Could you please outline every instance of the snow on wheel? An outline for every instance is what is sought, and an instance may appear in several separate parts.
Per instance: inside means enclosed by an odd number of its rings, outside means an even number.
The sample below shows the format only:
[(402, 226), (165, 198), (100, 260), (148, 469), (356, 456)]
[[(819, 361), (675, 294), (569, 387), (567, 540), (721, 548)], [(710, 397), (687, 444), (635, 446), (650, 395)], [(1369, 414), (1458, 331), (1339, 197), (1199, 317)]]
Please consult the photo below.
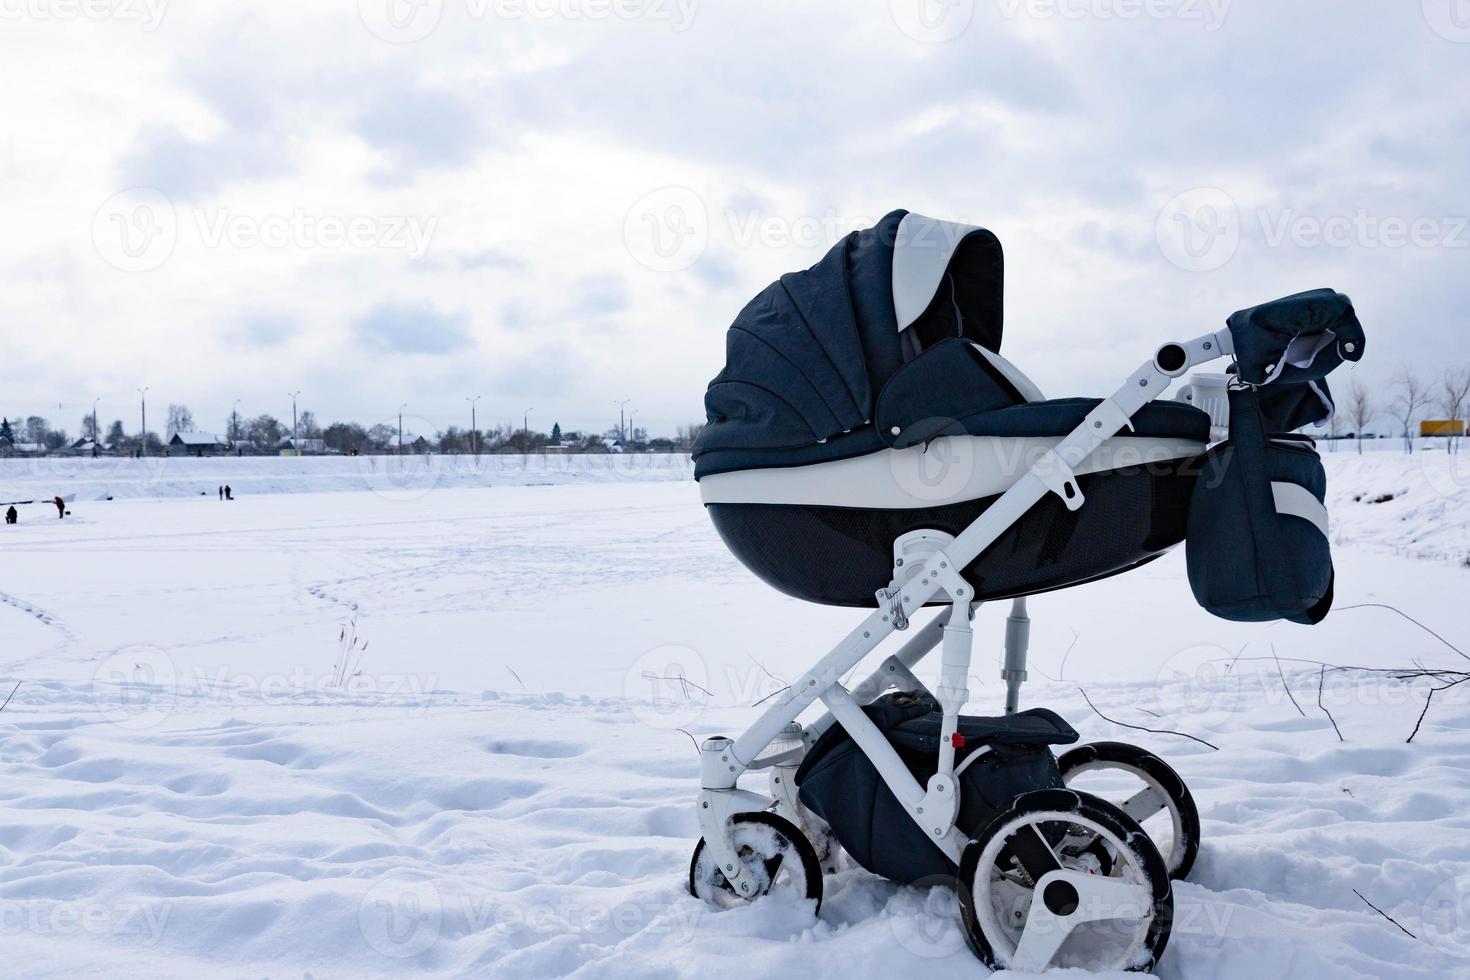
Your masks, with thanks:
[[(1145, 832), (1119, 808), (1090, 795), (1069, 790), (1042, 790), (1023, 794), (993, 818), (964, 851), (960, 867), (959, 888), (963, 926), (974, 953), (989, 967), (1039, 973), (1051, 967), (1106, 971), (1150, 971), (1168, 942), (1173, 908), (1171, 886), (1161, 857)], [(1106, 854), (1098, 854), (1097, 841), (1104, 843)]]
[(1200, 847), (1201, 831), (1197, 807), (1186, 785), (1174, 770), (1160, 758), (1139, 747), (1119, 742), (1101, 742), (1073, 748), (1061, 757), (1059, 765), (1065, 785), (1113, 801), (1146, 831), (1157, 847), (1173, 880), (1184, 880), (1192, 868)]
[(731, 820), (733, 841), (742, 865), (741, 879), (751, 881), (750, 890), (737, 892), (711, 857), (703, 837), (697, 845), (691, 860), (688, 886), (691, 894), (720, 909), (737, 907), (774, 892), (789, 891), (799, 897), (813, 900), (819, 913), (823, 888), (822, 875), (815, 850), (803, 834), (790, 822), (770, 812), (737, 813)]

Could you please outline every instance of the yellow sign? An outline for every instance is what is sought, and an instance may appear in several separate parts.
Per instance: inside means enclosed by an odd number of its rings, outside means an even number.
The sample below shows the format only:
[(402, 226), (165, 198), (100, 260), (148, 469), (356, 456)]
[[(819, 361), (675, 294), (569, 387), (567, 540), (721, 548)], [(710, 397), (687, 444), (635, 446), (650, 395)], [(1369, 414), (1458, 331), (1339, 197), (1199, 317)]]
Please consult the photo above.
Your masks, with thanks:
[(1466, 433), (1466, 422), (1462, 420), (1423, 420), (1420, 426), (1420, 436), (1425, 437), (1441, 436), (1446, 437), (1463, 437)]

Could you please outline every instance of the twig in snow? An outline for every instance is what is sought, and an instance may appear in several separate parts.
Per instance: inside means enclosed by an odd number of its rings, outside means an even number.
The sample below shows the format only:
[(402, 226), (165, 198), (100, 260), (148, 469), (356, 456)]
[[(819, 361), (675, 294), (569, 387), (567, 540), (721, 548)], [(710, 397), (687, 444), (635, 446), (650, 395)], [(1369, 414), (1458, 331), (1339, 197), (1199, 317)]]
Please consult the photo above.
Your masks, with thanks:
[(1243, 645), (1226, 669), (1227, 673), (1231, 672), (1238, 661), (1244, 652), (1249, 646), (1249, 641)]
[(1352, 889), (1355, 895), (1357, 895), (1362, 901), (1411, 938), (1417, 939), (1418, 937), (1404, 927), (1394, 919), (1388, 915), (1371, 902), (1356, 889)]
[(676, 681), (680, 684), (683, 697), (687, 700), (689, 699), (689, 688), (693, 687), (708, 697), (713, 697), (711, 692), (686, 677), (682, 673), (668, 676), (657, 675), (651, 672), (645, 672), (643, 675), (644, 679), (649, 680)]
[(1326, 665), (1324, 664), (1321, 668), (1319, 675), (1319, 686), (1317, 698), (1318, 707), (1326, 714), (1332, 724), (1340, 742), (1346, 742), (1341, 732), (1331, 713), (1325, 706), (1323, 702), (1323, 690), (1325, 681)]
[(1470, 673), (1459, 679), (1437, 687), (1432, 687), (1427, 695), (1425, 705), (1410, 736), (1406, 740), (1406, 744), (1411, 743), (1419, 731), (1430, 707), (1435, 694), (1455, 687), (1470, 680)]
[(1271, 646), (1274, 661), (1278, 669), (1278, 674), (1281, 680), (1282, 685), (1288, 696), (1301, 717), (1306, 718), (1305, 713), (1297, 702), (1289, 687), (1284, 676), (1284, 672), (1281, 666), (1280, 660), (1273, 642)]
[(778, 694), (789, 689), (789, 685), (783, 684), (781, 679), (772, 674), (766, 667), (752, 656), (747, 653), (747, 657), (766, 674), (766, 676), (779, 685), (778, 689), (755, 702), (753, 706), (758, 706)]
[(1079, 691), (1090, 708), (1103, 720), (1125, 728), (1157, 734), (1173, 735), (1186, 738), (1204, 745), (1218, 752), (1219, 747), (1201, 738), (1182, 732), (1171, 730), (1162, 730), (1127, 724), (1116, 721), (1102, 714), (1091, 701), (1085, 690), (1079, 687)]
[(757, 707), (769, 700), (789, 689), (789, 685), (787, 685), (758, 700), (752, 707)]
[(1442, 636), (1422, 623), (1393, 606), (1381, 603), (1362, 603), (1353, 605), (1337, 607), (1337, 611), (1366, 608), (1376, 608), (1385, 609), (1393, 612), (1417, 626), (1434, 637), (1447, 647), (1465, 659), (1470, 660), (1470, 656), (1451, 643)]
[(1064, 653), (1059, 666), (1059, 679), (1065, 679), (1065, 669), (1067, 661), (1080, 639), (1080, 633), (1073, 629), (1073, 640)]
[(7, 707), (16, 692), (21, 684), (18, 680), (12, 691), (3, 704), (0, 704), (0, 712), (3, 712), (4, 708)]
[(690, 740), (698, 756), (701, 750), (698, 742), (692, 734), (683, 729), (674, 729), (686, 735)]

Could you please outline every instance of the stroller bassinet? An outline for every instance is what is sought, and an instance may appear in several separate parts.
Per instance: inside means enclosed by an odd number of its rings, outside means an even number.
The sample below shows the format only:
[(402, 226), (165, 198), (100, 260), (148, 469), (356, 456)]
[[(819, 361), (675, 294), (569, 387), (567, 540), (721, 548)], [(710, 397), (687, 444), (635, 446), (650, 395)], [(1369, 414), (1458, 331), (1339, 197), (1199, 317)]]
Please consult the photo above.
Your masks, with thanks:
[[(822, 604), (871, 607), (893, 574), (893, 541), (919, 527), (957, 534), (988, 508), (1019, 476), (1086, 418), (1100, 399), (1046, 399), (1025, 375), (1001, 357), (1003, 260), (997, 237), (982, 229), (895, 211), (869, 231), (854, 233), (814, 268), (782, 277), (742, 310), (727, 336), (727, 367), (711, 384), (705, 400), (710, 422), (695, 445), (696, 475), (710, 516), (729, 549), (754, 573), (786, 594)], [(1133, 431), (1108, 441), (1077, 474), (1089, 507), (1072, 511), (1056, 496), (1035, 507), (963, 571), (981, 600), (1036, 593), (1127, 571), (1183, 541), (1197, 460), (1206, 450), (1212, 424), (1206, 412), (1179, 402), (1151, 403), (1133, 417)]]

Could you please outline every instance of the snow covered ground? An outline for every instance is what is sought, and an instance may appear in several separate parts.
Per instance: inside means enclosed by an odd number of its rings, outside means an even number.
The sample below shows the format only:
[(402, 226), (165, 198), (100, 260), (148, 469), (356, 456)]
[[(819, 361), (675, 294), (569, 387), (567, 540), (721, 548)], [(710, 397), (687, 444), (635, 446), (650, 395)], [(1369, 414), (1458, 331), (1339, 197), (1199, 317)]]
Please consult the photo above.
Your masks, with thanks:
[(0, 501), (74, 496), (80, 501), (141, 498), (211, 496), (225, 483), (239, 495), (367, 490), (405, 498), (447, 488), (688, 479), (693, 471), (688, 456), (663, 454), (535, 454), (519, 455), (385, 455), (309, 457), (100, 457), (51, 457), (0, 459)]
[[(172, 460), (167, 478), (147, 478), (145, 466), (88, 479), (79, 460), (71, 491), (0, 466), (0, 489), (78, 493), (69, 520), (34, 505), (0, 539), (0, 696), (21, 685), (0, 716), (0, 922), (8, 976), (698, 978), (709, 976), (973, 978), (984, 971), (963, 947), (947, 895), (894, 886), (849, 869), (829, 878), (823, 914), (777, 900), (728, 913), (711, 913), (683, 890), (695, 829), (696, 757), (688, 737), (744, 729), (755, 703), (812, 663), (854, 622), (854, 614), (789, 601), (752, 578), (726, 552), (705, 518), (686, 469), (480, 473), (362, 483), (350, 460)], [(1138, 741), (1174, 763), (1200, 802), (1204, 842), (1191, 882), (1176, 886), (1177, 921), (1161, 978), (1470, 978), (1470, 707), (1463, 687), (1438, 697), (1411, 745), (1427, 683), (1321, 671), (1316, 663), (1465, 668), (1442, 642), (1374, 602), (1396, 606), (1469, 651), (1470, 468), (1445, 454), (1330, 454), (1340, 610), (1319, 628), (1225, 624), (1194, 606), (1180, 552), (1125, 577), (1033, 600), (1032, 676), (1024, 700), (1056, 708), (1090, 739)], [(1002, 607), (980, 610), (972, 712), (998, 711)], [(1186, 731), (1220, 747), (1111, 725), (1088, 707), (1120, 722)], [(219, 481), (242, 492), (232, 504), (211, 495)], [(1414, 934), (1413, 939), (1368, 907), (1355, 889)], [(711, 696), (665, 681), (680, 672)]]

